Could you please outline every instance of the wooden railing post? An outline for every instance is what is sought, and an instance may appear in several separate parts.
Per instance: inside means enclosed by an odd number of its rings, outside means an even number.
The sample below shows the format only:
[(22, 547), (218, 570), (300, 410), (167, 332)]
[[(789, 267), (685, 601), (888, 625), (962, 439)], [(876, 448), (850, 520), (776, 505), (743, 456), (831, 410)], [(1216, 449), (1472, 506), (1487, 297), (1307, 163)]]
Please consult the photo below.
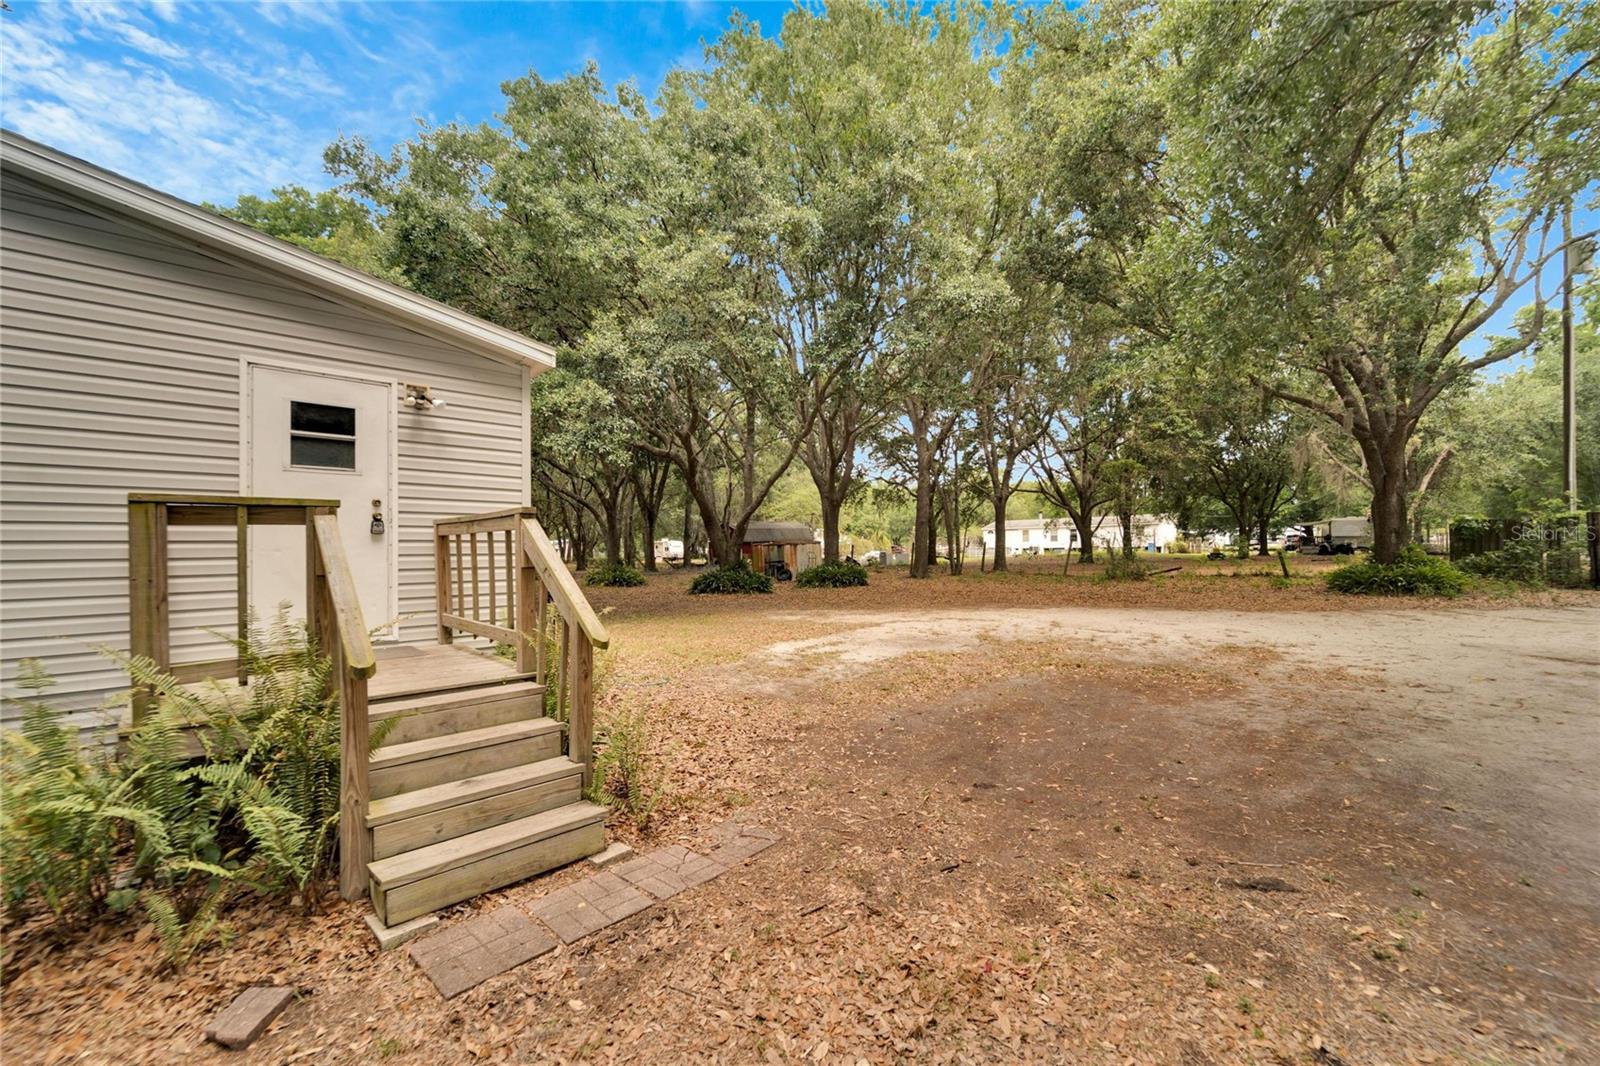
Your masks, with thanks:
[(452, 580), (450, 546), (450, 536), (436, 532), (434, 539), (434, 548), (436, 587), (437, 638), (439, 644), (452, 644), (454, 637), (453, 630), (443, 622), (445, 614), (454, 613), (455, 609), (452, 603)]
[[(568, 694), (571, 662), (572, 626), (563, 619), (558, 619), (559, 645), (556, 684), (557, 697), (556, 704), (557, 708), (564, 712), (568, 710)], [(569, 712), (568, 719), (570, 724), (571, 717)]]
[[(542, 630), (543, 612), (542, 608), (543, 590), (536, 571), (528, 557), (524, 531), (518, 522), (518, 528), (508, 537), (516, 546), (510, 558), (516, 562), (513, 597), (515, 614), (512, 627), (517, 633), (516, 659), (518, 673), (538, 673), (544, 639)], [(539, 610), (535, 609), (535, 602), (539, 600)]]
[(371, 858), (371, 836), (366, 824), (369, 795), (369, 766), (370, 744), (367, 679), (346, 668), (341, 668), (341, 763), (340, 854), (340, 894), (345, 899), (354, 899), (366, 892), (368, 885), (368, 864)]
[(320, 513), (309, 519), (308, 561), (313, 561), (312, 576), (314, 612), (319, 624), (318, 635), (333, 665), (330, 683), (338, 688), (341, 716), (341, 779), (339, 833), (341, 895), (348, 900), (367, 891), (371, 842), (366, 822), (369, 800), (370, 737), (367, 680), (376, 668), (356, 589), (340, 537), (336, 514)]
[(535, 650), (534, 667), (535, 679), (538, 684), (545, 684), (548, 671), (547, 657), (548, 653), (547, 611), (548, 597), (543, 582), (536, 580), (535, 587), (536, 591), (533, 622), (534, 631), (537, 635)]
[(572, 699), (568, 725), (569, 758), (582, 767), (582, 781), (585, 792), (591, 787), (593, 776), (593, 646), (581, 632), (573, 643), (571, 661), (572, 683)]
[[(148, 658), (164, 670), (170, 667), (170, 619), (169, 610), (167, 509), (161, 502), (129, 502), (130, 654)], [(132, 696), (132, 722), (137, 726), (149, 711), (153, 695), (143, 686), (134, 689)]]
[[(236, 621), (238, 638), (242, 644), (250, 640), (249, 568), (249, 508), (240, 505), (235, 512), (236, 570)], [(242, 686), (248, 683), (249, 675), (244, 656), (240, 655), (237, 676), (238, 683)]]

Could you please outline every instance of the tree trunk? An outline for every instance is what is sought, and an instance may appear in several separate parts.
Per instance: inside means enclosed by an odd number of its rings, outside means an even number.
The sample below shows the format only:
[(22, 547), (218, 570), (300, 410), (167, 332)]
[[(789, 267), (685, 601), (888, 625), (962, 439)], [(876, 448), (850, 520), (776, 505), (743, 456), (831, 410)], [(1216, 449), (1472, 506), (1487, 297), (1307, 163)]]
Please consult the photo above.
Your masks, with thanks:
[(636, 509), (631, 500), (626, 509), (623, 534), (623, 561), (628, 568), (636, 568), (637, 560), (635, 517)]
[(622, 564), (622, 526), (620, 510), (615, 501), (610, 501), (604, 509), (605, 517), (602, 531), (604, 539), (606, 563), (610, 565)]
[(1408, 528), (1407, 505), (1402, 477), (1386, 477), (1375, 480), (1372, 502), (1373, 554), (1375, 561), (1384, 564), (1394, 564), (1407, 541)]
[(932, 475), (933, 449), (926, 436), (926, 426), (914, 426), (917, 470), (912, 550), (910, 564), (910, 577), (923, 579), (929, 575), (929, 557), (932, 550), (928, 538), (932, 515), (933, 493)]
[(1124, 558), (1130, 559), (1134, 556), (1132, 521), (1133, 516), (1132, 512), (1119, 510), (1118, 517), (1122, 527), (1122, 551)]
[(1080, 541), (1079, 550), (1080, 562), (1086, 564), (1094, 563), (1092, 515), (1085, 511), (1069, 511), (1069, 515), (1078, 533)]
[(948, 571), (951, 575), (960, 575), (962, 568), (962, 553), (957, 546), (957, 542), (961, 535), (959, 528), (960, 502), (959, 490), (954, 489), (941, 493), (940, 513), (947, 547)]
[(648, 572), (657, 572), (658, 568), (655, 550), (655, 528), (656, 516), (652, 513), (645, 513), (641, 515), (642, 527), (642, 539), (643, 569)]
[(682, 564), (687, 566), (691, 553), (691, 522), (692, 498), (686, 486), (685, 488), (685, 502), (683, 519), (682, 544)]
[(646, 455), (635, 456), (634, 464), (630, 469), (630, 480), (633, 490), (632, 500), (636, 508), (642, 534), (641, 544), (645, 571), (658, 571), (655, 550), (655, 533), (662, 510), (667, 486), (672, 468), (670, 462)]
[(1393, 564), (1406, 543), (1409, 531), (1405, 448), (1409, 431), (1397, 426), (1386, 441), (1375, 439), (1359, 440), (1372, 488), (1371, 518), (1373, 529), (1373, 555), (1376, 563)]
[(992, 570), (999, 573), (1007, 570), (1006, 553), (1006, 514), (1009, 497), (1002, 498), (998, 494), (994, 500), (995, 552)]
[(842, 509), (855, 481), (855, 455), (862, 414), (859, 398), (852, 395), (839, 395), (833, 405), (820, 409), (811, 431), (800, 451), (800, 459), (810, 475), (818, 493), (820, 503), (824, 562), (838, 562), (840, 557), (839, 533)]
[(1269, 516), (1264, 513), (1259, 516), (1258, 537), (1258, 549), (1257, 554), (1264, 557), (1269, 555)]
[[(842, 509), (842, 500), (833, 501), (823, 496), (821, 503), (821, 514), (823, 537), (823, 553), (825, 562), (836, 562), (840, 560), (839, 541), (839, 533), (840, 513)], [(819, 484), (819, 495), (822, 488)]]
[(589, 555), (589, 548), (587, 536), (587, 529), (581, 509), (575, 509), (574, 513), (573, 540), (573, 562), (576, 569), (581, 571), (588, 569)]

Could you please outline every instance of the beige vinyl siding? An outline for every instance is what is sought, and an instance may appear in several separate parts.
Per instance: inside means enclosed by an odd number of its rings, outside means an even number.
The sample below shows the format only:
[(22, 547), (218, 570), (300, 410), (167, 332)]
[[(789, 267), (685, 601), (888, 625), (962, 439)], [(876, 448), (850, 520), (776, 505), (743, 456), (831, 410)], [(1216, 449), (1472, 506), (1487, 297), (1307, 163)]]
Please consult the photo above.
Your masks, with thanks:
[[(397, 534), (401, 640), (434, 640), (431, 522), (436, 518), (526, 502), (526, 371), (397, 326), (375, 312), (334, 301), (297, 283), (190, 246), (177, 237), (75, 202), (62, 194), (7, 173), (0, 208), (0, 648), (5, 692), (12, 693), (19, 660), (40, 657), (56, 680), (53, 699), (93, 720), (91, 712), (127, 684), (125, 677), (94, 650), (97, 645), (127, 649), (126, 495), (131, 491), (232, 495), (241, 491), (241, 372), (248, 361), (387, 381), (427, 383), (450, 402), (444, 409), (425, 413), (397, 410), (398, 498), (389, 520)], [(235, 578), (231, 530), (181, 529), (173, 531), (172, 632), (174, 660), (195, 661), (224, 652), (203, 628), (233, 631)]]

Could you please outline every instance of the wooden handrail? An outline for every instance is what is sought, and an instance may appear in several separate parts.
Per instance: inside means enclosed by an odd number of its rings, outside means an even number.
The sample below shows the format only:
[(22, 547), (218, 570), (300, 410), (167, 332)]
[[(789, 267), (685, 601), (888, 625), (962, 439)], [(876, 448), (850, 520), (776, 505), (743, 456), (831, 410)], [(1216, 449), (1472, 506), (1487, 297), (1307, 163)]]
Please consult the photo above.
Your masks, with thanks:
[(376, 661), (335, 514), (323, 512), (312, 515), (307, 536), (308, 580), (308, 618), (313, 634), (332, 663), (331, 685), (337, 689), (340, 699), (341, 769), (339, 833), (340, 893), (344, 899), (357, 898), (367, 890), (371, 840), (366, 823), (370, 798), (369, 776), (370, 738), (368, 679), (376, 672)]
[[(566, 723), (567, 756), (582, 767), (585, 789), (593, 779), (593, 688), (594, 648), (608, 648), (610, 637), (552, 543), (528, 508), (514, 508), (500, 511), (441, 519), (434, 522), (438, 640), (448, 645), (460, 632), (514, 648), (518, 671), (545, 686), (554, 700), (554, 714)], [(554, 640), (550, 631), (551, 605), (555, 608)]]
[(609, 634), (578, 587), (575, 580), (541, 526), (534, 520), (524, 519), (522, 523), (527, 558), (538, 572), (558, 611), (566, 621), (579, 627), (594, 647), (604, 649), (609, 646)]
[(333, 514), (317, 514), (312, 518), (332, 609), (332, 614), (342, 653), (342, 665), (351, 675), (364, 679), (369, 678), (376, 672), (376, 661), (351, 571), (340, 535), (337, 516)]

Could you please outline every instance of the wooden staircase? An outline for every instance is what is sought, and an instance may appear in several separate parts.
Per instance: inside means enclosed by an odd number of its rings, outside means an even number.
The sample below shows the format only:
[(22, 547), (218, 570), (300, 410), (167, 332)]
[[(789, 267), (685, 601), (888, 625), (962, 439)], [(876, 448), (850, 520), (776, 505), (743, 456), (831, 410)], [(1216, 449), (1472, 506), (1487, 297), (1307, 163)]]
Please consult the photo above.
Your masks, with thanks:
[(592, 650), (608, 645), (608, 635), (544, 532), (526, 509), (439, 520), (434, 527), (439, 645), (452, 645), (459, 633), (512, 648), (515, 670), (505, 663), (506, 676), (483, 678), (483, 655), (464, 649), (435, 648), (434, 659), (469, 656), (480, 670), (469, 683), (448, 685), (449, 678), (425, 666), (411, 675), (429, 677), (434, 686), (377, 696), (368, 709), (363, 734), (379, 726), (382, 743), (370, 749), (362, 784), (361, 876), (352, 879), (367, 890), (379, 919), (389, 926), (604, 850), (605, 808), (581, 799), (592, 775)]
[[(368, 893), (380, 919), (391, 925), (603, 850), (605, 809), (580, 798), (592, 779), (593, 656), (610, 638), (531, 511), (519, 508), (434, 522), (438, 646), (391, 649), (412, 659), (382, 659), (374, 653), (340, 535), (335, 500), (129, 493), (130, 650), (156, 662), (183, 683), (227, 679), (249, 685), (246, 664), (234, 659), (172, 664), (170, 635), (169, 526), (225, 526), (236, 533), (238, 631), (247, 631), (250, 529), (259, 525), (300, 525), (306, 529), (307, 623), (331, 667), (328, 684), (338, 693), (341, 719), (339, 890), (349, 900)], [(511, 659), (452, 645), (458, 634), (510, 650)], [(153, 704), (154, 693), (136, 688), (131, 707), (136, 725)], [(372, 746), (374, 723), (383, 725), (379, 746)]]
[(392, 925), (603, 850), (605, 808), (582, 800), (583, 767), (562, 752), (562, 725), (544, 714), (545, 685), (523, 681), (431, 695), (396, 697), (371, 704), (372, 725), (397, 720), (369, 760), (370, 799), (365, 820), (370, 835), (369, 892), (379, 920)]

